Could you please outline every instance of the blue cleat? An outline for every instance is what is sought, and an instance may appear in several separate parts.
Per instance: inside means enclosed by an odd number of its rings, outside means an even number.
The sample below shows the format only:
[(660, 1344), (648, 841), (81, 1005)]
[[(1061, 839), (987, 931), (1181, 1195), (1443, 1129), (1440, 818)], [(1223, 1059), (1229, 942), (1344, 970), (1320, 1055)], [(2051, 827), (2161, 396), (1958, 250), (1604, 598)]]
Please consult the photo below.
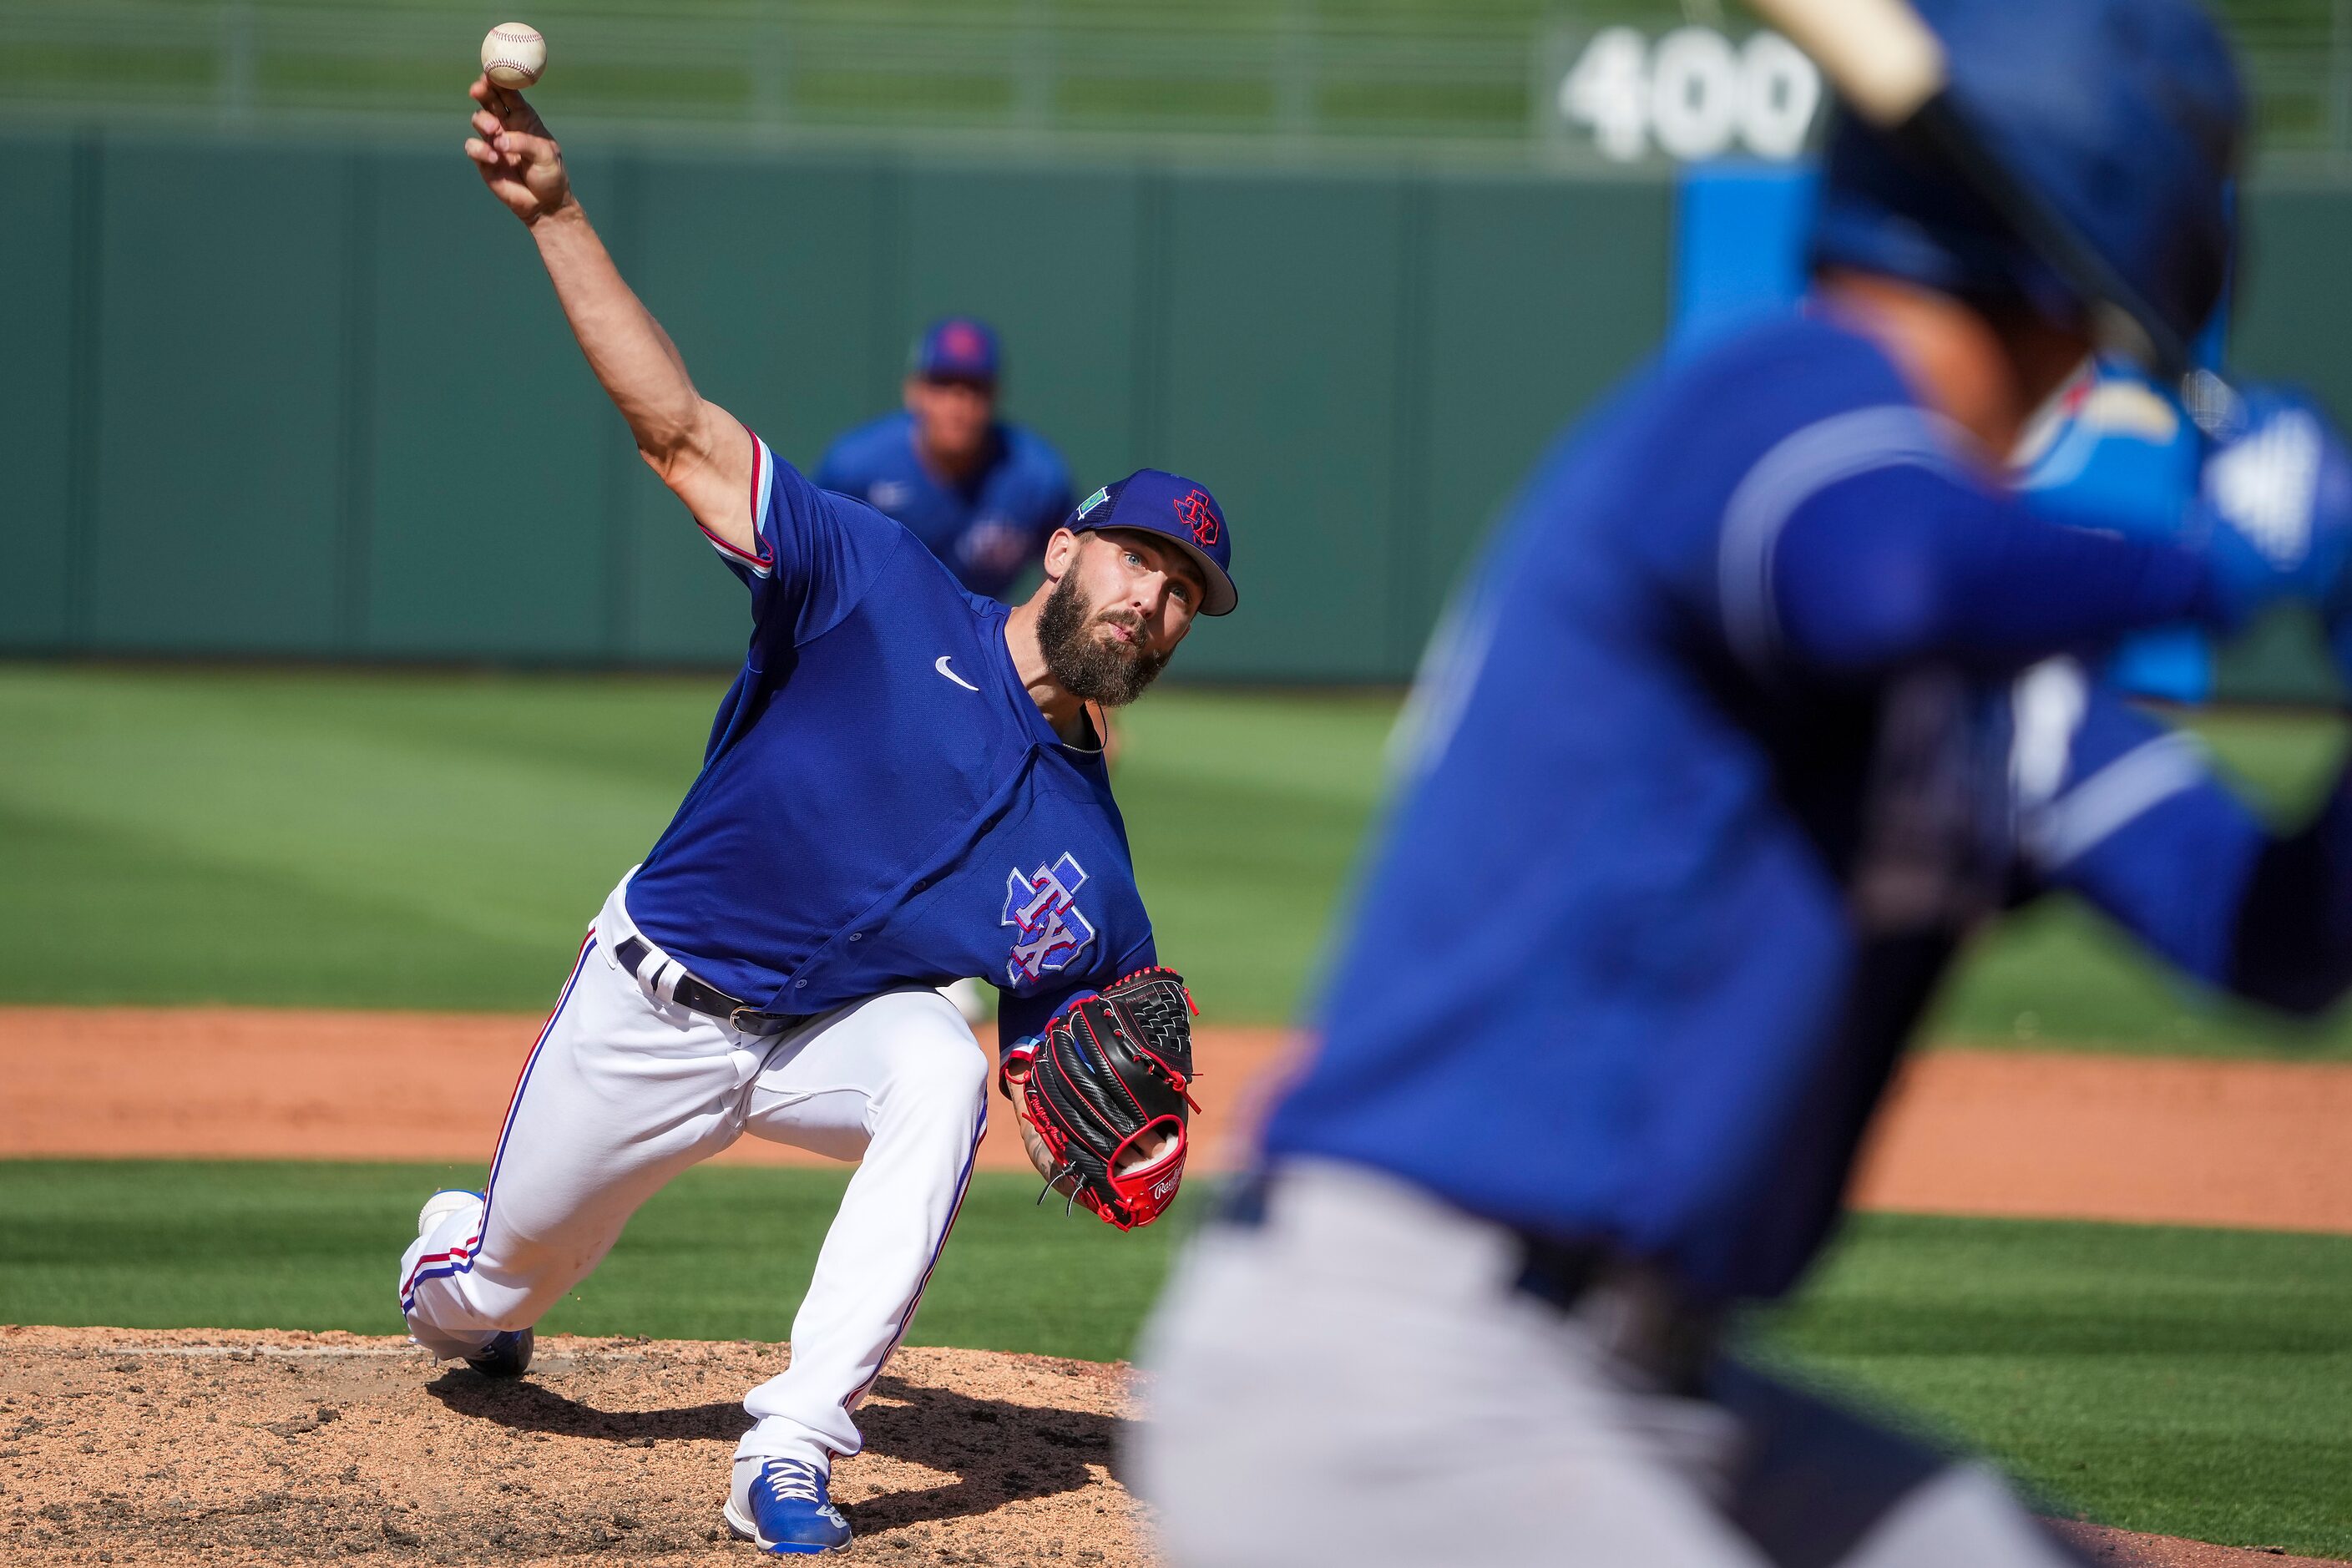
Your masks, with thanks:
[(508, 1379), (520, 1376), (530, 1365), (534, 1347), (534, 1330), (528, 1328), (499, 1332), (481, 1352), (466, 1359), (467, 1364), (486, 1378)]
[(739, 1537), (751, 1541), (761, 1551), (777, 1554), (814, 1554), (843, 1551), (851, 1543), (853, 1531), (845, 1517), (832, 1505), (827, 1495), (828, 1475), (824, 1470), (801, 1460), (770, 1459), (762, 1463), (740, 1497), (730, 1494), (724, 1511), (728, 1526)]

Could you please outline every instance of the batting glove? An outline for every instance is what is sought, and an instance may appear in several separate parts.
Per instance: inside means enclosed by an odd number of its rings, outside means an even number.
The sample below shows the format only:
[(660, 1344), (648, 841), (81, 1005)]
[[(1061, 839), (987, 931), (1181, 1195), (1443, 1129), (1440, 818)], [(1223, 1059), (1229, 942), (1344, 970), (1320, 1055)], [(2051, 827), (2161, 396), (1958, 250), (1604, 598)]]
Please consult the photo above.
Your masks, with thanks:
[(2215, 443), (2202, 468), (2198, 508), (2205, 521), (2205, 552), (2223, 615), (2232, 627), (2240, 627), (2277, 602), (2302, 602), (2336, 616), (2346, 611), (2347, 561), (2352, 561), (2352, 453), (2312, 400), (2297, 392), (2265, 387), (2240, 393), (2224, 415)]

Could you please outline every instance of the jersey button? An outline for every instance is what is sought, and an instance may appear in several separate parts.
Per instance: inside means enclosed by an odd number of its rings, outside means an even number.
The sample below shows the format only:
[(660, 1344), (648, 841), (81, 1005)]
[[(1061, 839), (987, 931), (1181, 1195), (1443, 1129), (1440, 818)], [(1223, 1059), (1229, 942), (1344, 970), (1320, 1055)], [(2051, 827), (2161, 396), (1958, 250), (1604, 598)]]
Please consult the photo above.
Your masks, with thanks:
[(796, 979), (793, 984), (795, 989), (804, 988), (806, 984), (805, 979)]
[(856, 942), (861, 940), (862, 933), (851, 932), (846, 939), (851, 942)]

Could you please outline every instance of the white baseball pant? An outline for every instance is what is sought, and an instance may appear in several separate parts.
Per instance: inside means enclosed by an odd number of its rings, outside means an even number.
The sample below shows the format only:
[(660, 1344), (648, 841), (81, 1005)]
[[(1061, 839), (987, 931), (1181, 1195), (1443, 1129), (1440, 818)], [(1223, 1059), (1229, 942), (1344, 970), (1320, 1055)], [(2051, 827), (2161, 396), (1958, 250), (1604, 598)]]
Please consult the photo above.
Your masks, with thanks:
[(644, 967), (652, 986), (620, 967), (613, 950), (635, 932), (625, 908), (625, 878), (591, 929), (572, 974), (521, 1072), (491, 1166), (483, 1204), (464, 1205), (411, 1245), (401, 1263), (402, 1307), (415, 1341), (445, 1358), (478, 1353), (497, 1332), (531, 1325), (604, 1258), (635, 1210), (675, 1175), (748, 1133), (857, 1163), (793, 1323), (790, 1369), (751, 1392), (744, 1405), (756, 1422), (739, 1446), (738, 1458), (795, 1458), (824, 1467), (862, 1446), (853, 1414), (907, 1330), (966, 1192), (984, 1123), (992, 1062), (951, 1003), (927, 986), (888, 991), (778, 1037), (753, 1037), (666, 998), (677, 967), (656, 950)]
[(2080, 1563), (1983, 1465), (1957, 1463), (1736, 1365), (1717, 1369), (1706, 1399), (1667, 1394), (1602, 1347), (1598, 1313), (1562, 1311), (1516, 1287), (1526, 1256), (1514, 1236), (1359, 1166), (1300, 1162), (1276, 1173), (1259, 1224), (1213, 1223), (1189, 1247), (1145, 1336), (1150, 1409), (1130, 1440), (1130, 1480), (1154, 1509), (1165, 1559), (1174, 1568), (1290, 1568), (1317, 1563), (1388, 1568), (1457, 1563), (1511, 1568), (2055, 1568)]

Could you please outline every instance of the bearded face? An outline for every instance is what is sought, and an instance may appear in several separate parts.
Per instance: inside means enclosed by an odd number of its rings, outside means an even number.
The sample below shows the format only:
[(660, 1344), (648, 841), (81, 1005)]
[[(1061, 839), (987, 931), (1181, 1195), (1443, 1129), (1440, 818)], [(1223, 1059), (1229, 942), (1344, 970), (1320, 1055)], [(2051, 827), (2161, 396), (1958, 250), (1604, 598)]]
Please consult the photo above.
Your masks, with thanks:
[(1097, 608), (1097, 602), (1080, 586), (1080, 573), (1072, 569), (1055, 585), (1041, 611), (1038, 623), (1039, 644), (1050, 672), (1066, 689), (1081, 699), (1117, 708), (1134, 701), (1168, 664), (1172, 649), (1154, 649), (1141, 616), (1124, 607)]

